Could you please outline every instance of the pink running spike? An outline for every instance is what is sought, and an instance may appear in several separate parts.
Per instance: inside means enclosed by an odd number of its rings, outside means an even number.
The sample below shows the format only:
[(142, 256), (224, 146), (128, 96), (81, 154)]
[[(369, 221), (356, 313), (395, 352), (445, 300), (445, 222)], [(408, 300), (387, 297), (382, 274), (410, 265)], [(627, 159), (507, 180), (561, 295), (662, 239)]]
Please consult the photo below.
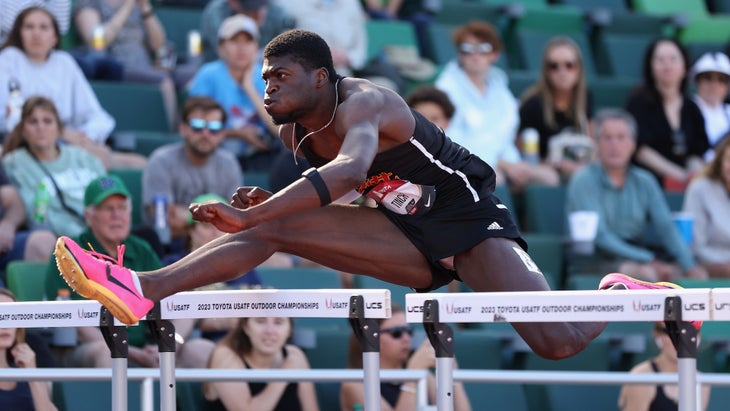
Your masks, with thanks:
[[(669, 282), (657, 282), (655, 283), (643, 281), (633, 278), (624, 274), (616, 273), (610, 273), (603, 277), (599, 284), (599, 289), (602, 290), (608, 289), (618, 284), (623, 285), (626, 289), (633, 290), (660, 289), (681, 289), (682, 287), (676, 284)], [(702, 325), (702, 321), (690, 321), (691, 324), (699, 331)]]
[(118, 247), (118, 260), (97, 252), (85, 250), (68, 237), (62, 236), (57, 241), (55, 248), (56, 261), (58, 268), (65, 280), (76, 292), (84, 297), (97, 300), (122, 322), (128, 325), (137, 323), (140, 318), (144, 317), (154, 304), (151, 300), (145, 298), (137, 288), (133, 277), (135, 274), (129, 269), (122, 266), (124, 250), (124, 245)]

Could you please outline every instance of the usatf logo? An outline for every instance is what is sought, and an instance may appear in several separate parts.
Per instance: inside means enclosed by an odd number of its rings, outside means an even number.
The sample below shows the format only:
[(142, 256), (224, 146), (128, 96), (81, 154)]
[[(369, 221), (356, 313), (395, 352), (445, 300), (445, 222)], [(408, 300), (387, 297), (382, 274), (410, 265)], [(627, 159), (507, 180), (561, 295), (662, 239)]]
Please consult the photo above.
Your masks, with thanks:
[(632, 304), (633, 308), (633, 311), (638, 312), (649, 312), (661, 310), (662, 306), (663, 305), (658, 303), (650, 304), (645, 304), (640, 301), (642, 300), (634, 300)]
[(456, 306), (454, 303), (448, 304), (449, 303), (445, 304), (445, 309), (448, 314), (467, 314), (471, 312), (471, 306)]
[(186, 311), (190, 308), (190, 304), (174, 304), (174, 301), (170, 300), (171, 301), (166, 301), (166, 307), (168, 311)]
[(350, 302), (344, 301), (334, 301), (330, 298), (326, 298), (328, 299), (325, 299), (325, 305), (326, 309), (340, 309), (347, 308), (349, 303)]
[(100, 312), (96, 311), (86, 311), (82, 308), (78, 308), (77, 311), (78, 318), (83, 319), (94, 318), (98, 318)]

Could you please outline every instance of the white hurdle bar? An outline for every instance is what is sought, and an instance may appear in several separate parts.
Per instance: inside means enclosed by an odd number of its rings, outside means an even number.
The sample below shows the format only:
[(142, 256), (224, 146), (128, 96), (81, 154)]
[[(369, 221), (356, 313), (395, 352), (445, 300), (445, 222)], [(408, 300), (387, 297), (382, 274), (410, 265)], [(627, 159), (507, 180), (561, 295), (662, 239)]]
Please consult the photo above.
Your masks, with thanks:
[[(176, 410), (175, 393), (175, 378), (174, 327), (169, 320), (176, 319), (264, 317), (348, 318), (363, 347), (363, 361), (365, 392), (366, 397), (365, 411), (380, 411), (379, 350), (379, 328), (376, 319), (390, 318), (391, 314), (390, 290), (309, 289), (305, 290), (262, 289), (258, 290), (237, 290), (182, 292), (164, 299), (144, 318), (157, 338), (160, 349), (160, 407), (162, 411), (172, 411)], [(25, 302), (0, 303), (0, 327), (9, 328), (80, 327), (85, 326), (100, 327), (112, 352), (112, 411), (127, 411), (127, 345), (125, 325), (113, 318), (97, 301), (69, 301)]]
[(453, 411), (453, 333), (446, 323), (535, 322), (632, 322), (645, 321), (681, 324), (673, 341), (678, 350), (679, 411), (694, 411), (697, 403), (696, 332), (686, 321), (730, 321), (730, 289), (671, 289), (649, 290), (573, 291), (441, 293), (422, 294), (410, 293), (406, 295), (406, 320), (410, 323), (423, 323), (430, 340), (436, 351), (437, 411)]

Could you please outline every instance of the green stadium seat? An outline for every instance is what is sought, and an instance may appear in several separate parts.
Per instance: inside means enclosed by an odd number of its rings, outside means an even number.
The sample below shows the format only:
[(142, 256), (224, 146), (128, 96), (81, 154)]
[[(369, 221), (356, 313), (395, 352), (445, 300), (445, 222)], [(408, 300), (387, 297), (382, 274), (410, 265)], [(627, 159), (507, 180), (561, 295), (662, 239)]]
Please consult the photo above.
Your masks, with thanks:
[(566, 202), (567, 188), (564, 186), (556, 186), (530, 185), (526, 187), (524, 195), (526, 219), (526, 231), (530, 233), (545, 234), (550, 234), (560, 236), (567, 234)]
[(177, 381), (176, 384), (176, 403), (178, 411), (200, 411), (205, 409), (206, 404), (202, 389), (203, 383), (198, 381)]
[(589, 409), (592, 411), (615, 411), (617, 408), (619, 394), (621, 387), (617, 385), (596, 385), (574, 384), (556, 384), (545, 386), (546, 405), (548, 410), (557, 411), (582, 411)]
[(115, 131), (129, 131), (140, 130), (164, 132), (170, 132), (161, 89), (157, 85), (121, 82), (106, 82), (94, 81), (91, 85), (103, 108), (111, 114), (116, 120), (116, 126)]
[(554, 3), (565, 5), (569, 5), (584, 11), (603, 10), (607, 10), (616, 13), (626, 13), (629, 11), (624, 0), (558, 0)]
[(667, 16), (670, 15), (684, 14), (697, 19), (702, 19), (708, 17), (709, 13), (705, 4), (704, 0), (630, 0), (634, 11), (650, 14)]
[(584, 67), (587, 78), (591, 80), (596, 74), (591, 48), (588, 38), (583, 31), (570, 31), (569, 28), (562, 32), (531, 28), (522, 28), (514, 31), (508, 38), (506, 49), (511, 68), (518, 68), (536, 73), (541, 72), (543, 55), (546, 44), (555, 36), (564, 35), (574, 40), (580, 49), (583, 57)]
[(593, 96), (594, 106), (594, 110), (598, 110), (602, 108), (616, 108), (624, 107), (631, 92), (639, 83), (639, 79), (629, 78), (607, 77), (596, 77), (590, 83), (589, 88)]
[[(101, 410), (112, 409), (112, 384), (108, 381), (55, 381), (53, 389), (54, 404), (61, 404), (59, 408), (67, 411), (88, 410)], [(135, 381), (129, 380), (127, 388), (127, 410), (132, 411), (139, 411), (142, 409), (141, 402), (141, 390), (140, 381)], [(160, 407), (159, 394), (159, 381), (155, 381), (153, 391), (154, 396), (153, 400), (153, 410), (159, 411)]]
[(427, 35), (428, 43), (427, 47), (428, 53), (426, 57), (430, 59), (437, 65), (442, 66), (446, 64), (457, 57), (456, 51), (451, 39), (452, 32), (458, 25), (435, 22), (428, 26), (427, 31)]
[(48, 267), (48, 262), (36, 262), (17, 260), (9, 263), (6, 268), (7, 282), (7, 287), (16, 297), (18, 301), (40, 301), (44, 300), (45, 294), (45, 289), (42, 284), (45, 284), (46, 271)]
[(271, 184), (270, 186), (269, 171), (245, 171), (243, 174), (243, 179), (244, 185), (249, 186), (257, 186), (270, 191)]
[(617, 33), (602, 33), (597, 37), (595, 50), (597, 65), (600, 69), (601, 74), (609, 76), (635, 79), (636, 84), (640, 81), (641, 77), (642, 62), (645, 52), (656, 35), (633, 34)]
[(532, 234), (528, 233), (523, 236), (528, 245), (529, 254), (541, 270), (548, 280), (551, 289), (559, 289), (563, 288), (564, 276), (564, 242), (562, 236), (547, 234)]
[(524, 70), (510, 70), (508, 73), (509, 83), (508, 85), (511, 91), (516, 98), (520, 99), (523, 93), (531, 86), (537, 82), (539, 76), (539, 72)]
[(181, 135), (177, 133), (146, 131), (134, 131), (132, 134), (134, 138), (134, 146), (133, 151), (146, 157), (150, 156), (154, 150), (164, 145), (182, 142), (183, 140)]
[(110, 169), (109, 173), (117, 176), (122, 180), (132, 196), (132, 227), (137, 227), (143, 224), (144, 209), (142, 195), (142, 180), (143, 170), (139, 169)]
[(524, 370), (569, 371), (610, 371), (610, 353), (611, 347), (610, 340), (599, 336), (590, 343), (584, 350), (573, 356), (556, 361), (542, 358), (532, 352), (521, 353), (524, 357)]
[(632, 4), (635, 10), (643, 13), (666, 16), (682, 16), (690, 18), (687, 25), (681, 28), (679, 34), (679, 38), (683, 43), (698, 42), (702, 42), (725, 43), (730, 36), (730, 16), (722, 15), (710, 15), (704, 0), (632, 0)]
[(178, 58), (184, 61), (187, 55), (188, 39), (189, 32), (194, 30), (199, 31), (201, 26), (202, 9), (175, 7), (166, 6), (156, 8), (156, 14), (165, 31), (166, 36), (168, 41), (174, 45)]
[(411, 46), (417, 48), (417, 41), (414, 29), (411, 23), (402, 21), (384, 20), (366, 20), (366, 30), (368, 38), (368, 50), (367, 54), (369, 59), (375, 57), (384, 50), (385, 47), (390, 45), (405, 46)]

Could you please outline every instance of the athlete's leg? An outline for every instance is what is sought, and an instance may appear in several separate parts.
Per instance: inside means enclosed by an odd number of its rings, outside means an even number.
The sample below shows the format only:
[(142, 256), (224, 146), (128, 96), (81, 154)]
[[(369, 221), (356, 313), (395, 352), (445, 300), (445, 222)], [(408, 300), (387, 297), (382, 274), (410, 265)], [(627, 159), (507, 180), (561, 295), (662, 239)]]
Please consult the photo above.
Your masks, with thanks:
[(428, 287), (431, 282), (431, 272), (425, 258), (395, 226), (378, 211), (367, 207), (332, 205), (312, 211), (269, 222), (239, 233), (224, 236), (207, 244), (176, 263), (153, 272), (140, 274), (140, 281), (145, 297), (156, 301), (180, 291), (188, 290), (212, 283), (229, 280), (249, 271), (279, 250), (297, 255), (338, 270), (354, 273), (370, 275), (389, 282), (414, 287)]
[[(503, 238), (489, 238), (468, 251), (455, 256), (455, 265), (461, 279), (474, 291), (543, 291), (550, 289), (542, 274), (530, 270), (528, 261), (523, 260), (518, 252), (522, 250), (516, 242)], [(546, 358), (557, 359), (567, 357), (575, 354), (587, 346), (605, 327), (605, 323), (512, 323), (513, 326), (535, 353)]]

